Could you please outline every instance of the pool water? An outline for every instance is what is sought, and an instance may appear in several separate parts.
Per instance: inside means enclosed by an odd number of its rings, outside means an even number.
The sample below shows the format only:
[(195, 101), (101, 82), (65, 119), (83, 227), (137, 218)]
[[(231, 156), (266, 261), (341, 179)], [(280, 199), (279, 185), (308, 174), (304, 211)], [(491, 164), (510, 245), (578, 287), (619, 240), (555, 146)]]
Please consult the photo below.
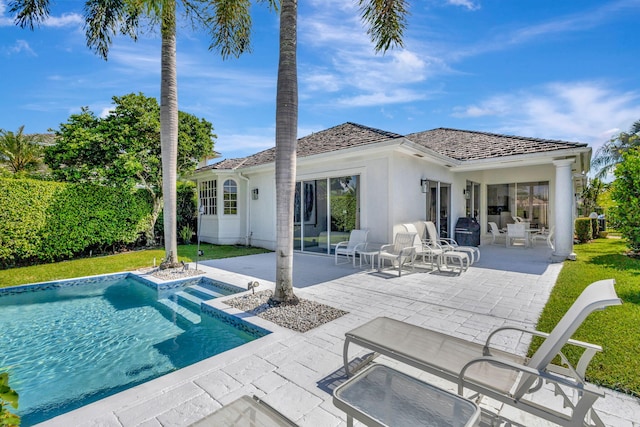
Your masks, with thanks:
[[(19, 393), (19, 411), (23, 427), (38, 423), (254, 340), (261, 335), (249, 330), (235, 327), (221, 318), (201, 313), (198, 300), (212, 298), (212, 291), (196, 296), (198, 291), (188, 292), (192, 297), (182, 298), (177, 296), (185, 293), (183, 288), (160, 292), (140, 282), (132, 275), (99, 282), (10, 295), (0, 294), (0, 372), (9, 372), (10, 386)], [(218, 294), (229, 294), (224, 289)]]

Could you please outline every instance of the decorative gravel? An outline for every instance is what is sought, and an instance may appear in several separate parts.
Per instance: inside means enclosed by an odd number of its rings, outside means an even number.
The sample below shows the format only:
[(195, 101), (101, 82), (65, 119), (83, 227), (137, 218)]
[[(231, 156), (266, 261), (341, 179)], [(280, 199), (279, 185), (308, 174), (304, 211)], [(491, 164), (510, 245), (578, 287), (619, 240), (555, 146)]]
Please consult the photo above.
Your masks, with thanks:
[(152, 268), (141, 269), (137, 271), (144, 274), (149, 274), (153, 276), (162, 280), (168, 280), (166, 281), (176, 280), (199, 275), (204, 274), (204, 271), (192, 269), (177, 268), (160, 270), (159, 268), (155, 267), (150, 267)]
[(268, 302), (273, 293), (270, 289), (252, 294), (248, 294), (225, 301), (226, 304), (238, 309), (258, 316), (264, 319), (272, 322), (280, 326), (300, 332), (305, 332), (336, 319), (348, 313), (347, 312), (322, 304), (300, 298), (297, 304), (275, 304)]

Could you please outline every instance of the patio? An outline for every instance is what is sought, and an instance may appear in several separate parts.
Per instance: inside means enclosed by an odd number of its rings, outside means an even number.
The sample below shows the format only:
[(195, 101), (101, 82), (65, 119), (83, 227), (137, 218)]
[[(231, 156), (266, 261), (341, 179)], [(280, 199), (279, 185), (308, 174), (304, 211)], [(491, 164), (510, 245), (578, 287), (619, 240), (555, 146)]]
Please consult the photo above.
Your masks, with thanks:
[[(294, 280), (297, 296), (349, 311), (347, 315), (303, 334), (278, 327), (262, 319), (242, 313), (242, 317), (272, 331), (268, 336), (44, 423), (49, 426), (88, 425), (115, 426), (183, 426), (199, 420), (242, 395), (256, 395), (301, 426), (346, 426), (346, 415), (333, 406), (331, 393), (334, 388), (343, 382), (342, 353), (345, 332), (377, 316), (386, 316), (423, 326), (473, 341), (482, 341), (490, 330), (506, 324), (534, 327), (563, 264), (549, 264), (551, 250), (546, 247), (508, 249), (503, 246), (483, 244), (481, 260), (460, 276), (416, 272), (397, 277), (397, 272), (355, 269), (349, 264), (335, 265), (332, 257), (296, 254), (294, 260)], [(275, 278), (275, 255), (271, 253), (199, 263), (209, 277), (244, 287), (249, 280), (259, 280), (259, 290), (269, 289)], [(640, 426), (640, 401), (605, 389), (606, 397), (597, 401), (595, 407), (605, 424), (613, 426)], [(549, 423), (513, 409), (482, 399), (483, 425), (495, 421), (497, 425), (545, 426)], [(504, 343), (504, 347), (524, 353), (529, 343), (525, 339)], [(428, 379), (427, 375), (411, 368), (399, 367), (413, 375)], [(216, 299), (215, 306), (229, 312), (238, 312)], [(398, 368), (398, 363), (381, 357), (376, 361)], [(454, 385), (437, 383), (450, 389)]]

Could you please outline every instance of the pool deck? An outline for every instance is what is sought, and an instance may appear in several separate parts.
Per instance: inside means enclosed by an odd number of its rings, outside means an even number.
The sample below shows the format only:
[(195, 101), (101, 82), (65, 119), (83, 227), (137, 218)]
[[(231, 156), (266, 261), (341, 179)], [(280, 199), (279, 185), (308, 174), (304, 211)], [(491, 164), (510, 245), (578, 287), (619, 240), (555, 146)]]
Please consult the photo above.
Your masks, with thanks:
[[(187, 426), (243, 395), (256, 395), (301, 426), (346, 426), (346, 415), (332, 404), (332, 390), (345, 381), (342, 363), (344, 333), (378, 316), (386, 316), (420, 325), (473, 341), (482, 342), (490, 330), (507, 324), (534, 327), (563, 265), (549, 263), (551, 250), (541, 246), (533, 249), (508, 248), (483, 244), (481, 260), (461, 276), (430, 274), (419, 270), (397, 277), (397, 271), (385, 270), (380, 273), (373, 270), (354, 268), (349, 264), (334, 265), (334, 258), (296, 253), (294, 257), (294, 279), (296, 295), (347, 311), (347, 315), (305, 333), (296, 333), (242, 312), (242, 318), (274, 332), (262, 338), (139, 386), (45, 422), (40, 426)], [(199, 266), (211, 278), (243, 287), (251, 280), (259, 280), (257, 291), (272, 288), (275, 277), (275, 254), (269, 253), (228, 259), (201, 262)], [(595, 408), (607, 426), (640, 427), (640, 400), (604, 388), (605, 398), (597, 400)], [(483, 398), (481, 405), (483, 412), (481, 425), (544, 426), (554, 425), (539, 418)], [(425, 374), (380, 356), (375, 362), (390, 365), (430, 381), (437, 381)], [(504, 345), (514, 351), (524, 353), (530, 341), (521, 337)], [(215, 306), (231, 313), (240, 313), (215, 299)], [(350, 353), (351, 359), (367, 352), (353, 346)], [(553, 393), (546, 388), (540, 392), (543, 399), (553, 399)], [(438, 385), (454, 390), (454, 385), (438, 381)]]

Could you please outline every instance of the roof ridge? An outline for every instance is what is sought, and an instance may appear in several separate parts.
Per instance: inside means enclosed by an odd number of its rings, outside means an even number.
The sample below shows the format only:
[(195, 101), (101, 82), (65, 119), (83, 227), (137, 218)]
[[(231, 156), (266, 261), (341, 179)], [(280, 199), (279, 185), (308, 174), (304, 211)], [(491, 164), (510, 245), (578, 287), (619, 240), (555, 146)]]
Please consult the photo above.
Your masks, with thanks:
[(345, 124), (349, 124), (364, 129), (369, 130), (382, 135), (385, 136), (395, 138), (400, 138), (404, 137), (404, 135), (395, 133), (396, 132), (386, 131), (381, 129), (368, 126), (353, 122), (348, 121), (343, 124), (337, 126), (342, 126)]
[[(514, 138), (523, 140), (545, 142), (562, 143), (566, 144), (579, 145), (585, 145), (587, 144), (576, 142), (557, 139), (553, 139), (534, 137), (527, 137), (518, 135), (508, 134), (503, 134), (494, 132), (471, 130), (457, 129), (453, 128), (443, 127), (439, 127), (432, 130), (438, 130), (451, 131), (462, 132), (492, 136), (508, 138)], [(413, 132), (416, 133), (424, 133), (422, 132)]]

